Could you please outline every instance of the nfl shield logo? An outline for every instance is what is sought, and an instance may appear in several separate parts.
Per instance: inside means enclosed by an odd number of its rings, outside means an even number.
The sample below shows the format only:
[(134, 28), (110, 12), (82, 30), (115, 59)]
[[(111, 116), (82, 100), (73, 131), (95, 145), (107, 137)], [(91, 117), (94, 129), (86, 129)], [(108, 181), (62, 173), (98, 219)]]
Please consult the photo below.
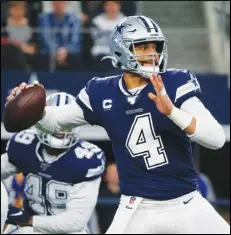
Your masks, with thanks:
[(51, 165), (50, 164), (42, 162), (40, 166), (44, 172), (45, 170), (46, 172), (47, 168)]
[(130, 199), (129, 204), (134, 204), (134, 203), (136, 199), (136, 197), (132, 196)]

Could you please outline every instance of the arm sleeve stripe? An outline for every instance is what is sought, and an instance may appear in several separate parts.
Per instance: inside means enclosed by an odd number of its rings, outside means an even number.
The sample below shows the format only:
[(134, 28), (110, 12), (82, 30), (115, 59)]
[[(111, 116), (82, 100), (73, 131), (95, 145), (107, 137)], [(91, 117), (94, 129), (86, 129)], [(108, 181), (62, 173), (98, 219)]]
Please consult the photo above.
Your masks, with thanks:
[(190, 82), (191, 83), (188, 83), (184, 85), (179, 87), (176, 92), (175, 102), (181, 97), (190, 92), (195, 91), (198, 89), (200, 89), (200, 86)]

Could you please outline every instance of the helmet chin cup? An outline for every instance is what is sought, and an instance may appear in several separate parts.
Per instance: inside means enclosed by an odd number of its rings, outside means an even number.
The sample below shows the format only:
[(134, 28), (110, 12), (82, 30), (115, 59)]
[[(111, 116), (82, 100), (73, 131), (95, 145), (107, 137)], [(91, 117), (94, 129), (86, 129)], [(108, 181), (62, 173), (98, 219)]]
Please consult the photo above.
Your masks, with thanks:
[(70, 132), (61, 132), (57, 134), (62, 135), (63, 135), (63, 138), (58, 138), (53, 135), (39, 131), (38, 131), (37, 135), (39, 140), (42, 144), (46, 145), (52, 148), (59, 149), (66, 149), (70, 148), (76, 144), (78, 142), (79, 138), (78, 133), (74, 131)]
[(150, 66), (141, 66), (140, 70), (143, 72), (155, 73), (153, 72), (158, 73), (159, 73), (159, 70), (160, 72), (159, 66), (152, 66), (154, 67)]
[(159, 73), (160, 71), (159, 66), (141, 66), (140, 69), (141, 72), (144, 72), (148, 74), (149, 76), (150, 77), (152, 73)]
[(65, 148), (67, 145), (67, 149), (68, 148), (71, 141), (72, 140), (67, 138), (63, 139), (60, 139), (53, 136), (49, 135), (47, 138), (48, 145), (53, 148)]
[[(78, 142), (79, 138), (78, 132), (78, 128), (69, 128), (62, 131), (58, 133), (52, 135), (44, 132), (36, 128), (37, 130), (37, 136), (39, 140), (42, 144), (46, 145), (52, 148), (61, 149), (66, 149), (70, 148), (76, 144)], [(52, 107), (63, 106), (70, 104), (75, 101), (75, 97), (67, 93), (63, 92), (57, 92), (59, 93), (54, 93), (48, 96), (46, 100), (47, 105)]]
[(145, 67), (147, 66), (141, 66), (139, 70), (133, 70), (132, 72), (144, 78), (149, 80), (151, 75), (155, 72), (155, 73), (159, 73), (159, 67), (157, 66), (153, 67), (151, 66)]

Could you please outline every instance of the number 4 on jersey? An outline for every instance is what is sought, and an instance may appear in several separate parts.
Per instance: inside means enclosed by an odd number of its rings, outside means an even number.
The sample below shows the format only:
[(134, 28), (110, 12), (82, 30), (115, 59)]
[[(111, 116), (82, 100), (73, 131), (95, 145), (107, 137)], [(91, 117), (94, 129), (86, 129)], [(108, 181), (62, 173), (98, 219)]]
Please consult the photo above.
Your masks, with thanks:
[(126, 142), (126, 146), (130, 153), (132, 157), (137, 157), (142, 156), (144, 159), (146, 166), (148, 170), (168, 164), (168, 161), (166, 153), (163, 146), (162, 141), (160, 136), (156, 136), (153, 125), (151, 115), (150, 113), (146, 113), (148, 114), (137, 115), (134, 120), (128, 135)]

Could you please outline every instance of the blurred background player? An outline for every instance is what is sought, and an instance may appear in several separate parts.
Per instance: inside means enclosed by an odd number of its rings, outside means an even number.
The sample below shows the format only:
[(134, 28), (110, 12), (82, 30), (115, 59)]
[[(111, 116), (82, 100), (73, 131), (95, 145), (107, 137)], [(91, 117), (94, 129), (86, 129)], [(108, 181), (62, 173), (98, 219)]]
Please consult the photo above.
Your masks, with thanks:
[[(92, 216), (97, 200), (99, 187), (101, 180), (101, 176), (104, 172), (105, 162), (104, 152), (96, 146), (79, 138), (76, 127), (73, 129), (69, 128), (69, 131), (58, 133), (54, 135), (47, 134), (39, 131), (36, 135), (30, 131), (24, 131), (17, 134), (9, 141), (6, 153), (1, 156), (1, 175), (3, 180), (12, 175), (22, 172), (25, 178), (25, 186), (24, 191), (25, 197), (23, 207), (24, 211), (22, 215), (17, 216), (11, 215), (11, 210), (8, 214), (8, 221), (6, 222), (20, 226), (13, 233), (62, 233), (89, 233), (87, 224)], [(74, 97), (65, 93), (57, 93), (50, 95), (47, 99), (47, 104), (54, 107), (69, 104), (74, 101)], [(14, 226), (8, 226), (6, 233), (11, 232)]]
[[(23, 201), (25, 197), (24, 194), (25, 182), (24, 177), (22, 173), (18, 173), (17, 175), (11, 176), (4, 180), (3, 179), (3, 184), (5, 187), (7, 191), (8, 195), (8, 199), (7, 199), (9, 204), (18, 208), (23, 208)], [(88, 225), (90, 233), (91, 234), (100, 234), (100, 229), (98, 220), (98, 216), (95, 210), (94, 211), (89, 221)], [(4, 206), (7, 208), (5, 200), (3, 198)], [(3, 194), (2, 199), (4, 196)], [(9, 230), (12, 230), (12, 226), (11, 229)], [(3, 209), (2, 209), (3, 211), (5, 210)]]

